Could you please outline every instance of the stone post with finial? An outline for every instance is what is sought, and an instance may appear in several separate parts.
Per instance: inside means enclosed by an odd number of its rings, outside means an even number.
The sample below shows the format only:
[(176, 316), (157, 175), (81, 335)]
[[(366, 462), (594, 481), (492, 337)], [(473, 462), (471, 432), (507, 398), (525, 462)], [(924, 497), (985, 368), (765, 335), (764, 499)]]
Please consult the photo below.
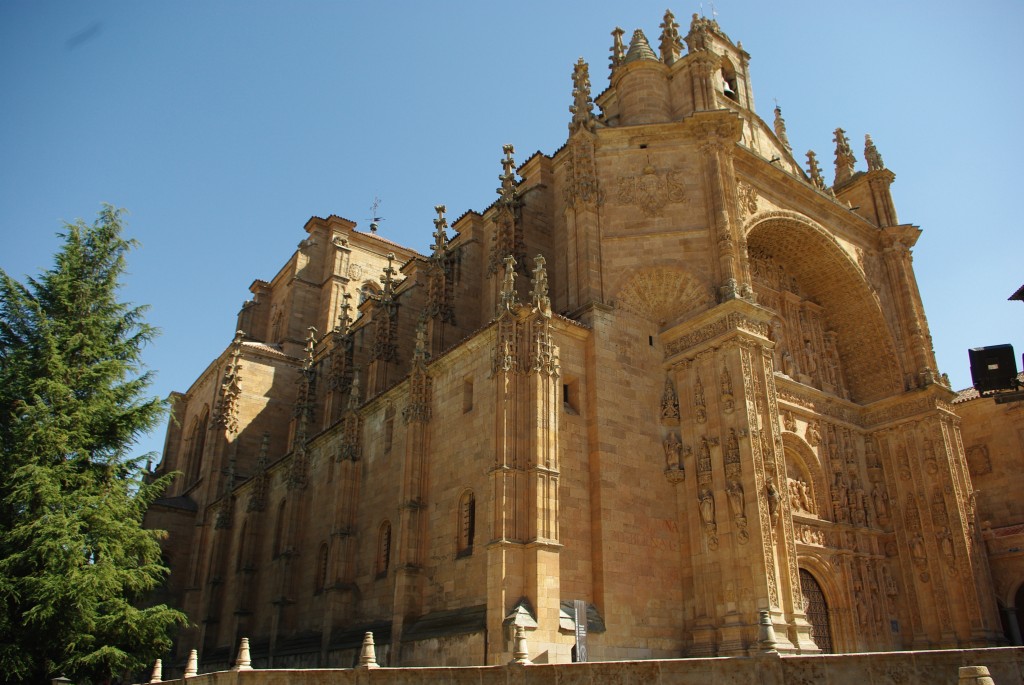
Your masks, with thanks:
[(959, 676), (958, 685), (995, 685), (995, 681), (990, 675), (988, 667), (984, 666), (964, 666), (959, 668)]
[(252, 670), (251, 662), (249, 641), (247, 637), (242, 637), (240, 643), (235, 663), (231, 670), (235, 671)]
[(184, 672), (184, 678), (190, 678), (198, 675), (198, 653), (197, 649), (192, 649), (189, 654)]
[(769, 610), (759, 610), (758, 637), (758, 645), (761, 654), (777, 654), (777, 641)]
[(525, 627), (521, 625), (516, 625), (514, 637), (513, 658), (509, 663), (512, 665), (525, 665), (532, 664), (529, 658), (528, 648), (525, 631)]
[(364, 636), (359, 661), (357, 668), (366, 669), (372, 669), (379, 668), (376, 657), (373, 633), (368, 631)]
[(162, 659), (157, 659), (154, 664), (151, 677), (148, 683), (159, 683), (163, 681), (162, 674)]

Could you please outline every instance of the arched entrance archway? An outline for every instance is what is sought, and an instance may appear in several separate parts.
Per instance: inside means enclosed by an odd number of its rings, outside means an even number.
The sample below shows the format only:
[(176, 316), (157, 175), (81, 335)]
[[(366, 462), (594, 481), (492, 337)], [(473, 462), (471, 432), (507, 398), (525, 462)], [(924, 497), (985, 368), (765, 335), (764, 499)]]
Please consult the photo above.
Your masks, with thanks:
[(821, 587), (812, 574), (804, 569), (800, 569), (799, 574), (801, 595), (806, 618), (812, 627), (811, 635), (814, 642), (823, 653), (833, 653), (833, 648), (828, 605)]

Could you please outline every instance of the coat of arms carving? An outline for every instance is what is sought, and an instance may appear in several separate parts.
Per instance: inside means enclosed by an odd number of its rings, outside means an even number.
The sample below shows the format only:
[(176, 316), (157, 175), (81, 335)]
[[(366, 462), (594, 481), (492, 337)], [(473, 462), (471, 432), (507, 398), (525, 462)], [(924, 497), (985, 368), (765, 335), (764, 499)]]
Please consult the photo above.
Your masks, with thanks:
[(670, 203), (686, 204), (690, 201), (686, 196), (684, 185), (678, 178), (680, 172), (674, 171), (658, 172), (652, 165), (647, 165), (641, 174), (636, 176), (621, 176), (618, 180), (617, 202), (620, 204), (635, 205), (648, 217), (657, 217), (661, 216), (665, 206)]

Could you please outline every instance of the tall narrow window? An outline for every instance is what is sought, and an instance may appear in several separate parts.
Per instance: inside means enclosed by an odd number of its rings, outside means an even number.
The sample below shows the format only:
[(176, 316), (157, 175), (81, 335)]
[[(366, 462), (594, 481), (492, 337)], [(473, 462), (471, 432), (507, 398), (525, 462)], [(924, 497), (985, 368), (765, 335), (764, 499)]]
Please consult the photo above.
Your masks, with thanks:
[(282, 499), (279, 505), (275, 527), (272, 549), (272, 557), (277, 558), (282, 552), (283, 539), (286, 508), (286, 500)]
[(394, 422), (395, 412), (393, 407), (389, 407), (385, 412), (384, 421), (384, 453), (388, 453), (392, 450), (394, 427)]
[(377, 552), (376, 574), (378, 578), (386, 577), (388, 571), (390, 562), (391, 540), (391, 525), (389, 521), (385, 521), (380, 525)]
[(475, 497), (472, 491), (466, 491), (460, 499), (459, 508), (459, 519), (458, 523), (459, 529), (458, 551), (457, 556), (467, 556), (472, 554), (475, 534)]
[(321, 593), (325, 589), (328, 565), (328, 546), (325, 541), (320, 547), (317, 559), (315, 582), (315, 593)]
[(473, 409), (473, 395), (474, 385), (472, 379), (466, 379), (463, 384), (463, 413), (467, 413)]

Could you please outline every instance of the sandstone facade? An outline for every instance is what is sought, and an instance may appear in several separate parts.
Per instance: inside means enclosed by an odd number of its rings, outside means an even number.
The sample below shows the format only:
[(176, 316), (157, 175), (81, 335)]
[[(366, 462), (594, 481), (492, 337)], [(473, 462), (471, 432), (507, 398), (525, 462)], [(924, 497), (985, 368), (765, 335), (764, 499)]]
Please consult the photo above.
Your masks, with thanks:
[(610, 86), (593, 101), (587, 64), (575, 65), (568, 142), (551, 156), (537, 154), (517, 167), (511, 145), (504, 148), (498, 201), (449, 224), (438, 206), (430, 254), (421, 255), (335, 216), (306, 223), (307, 238), (272, 282), (255, 281), (234, 341), (177, 402), (160, 470), (184, 473), (150, 513), (149, 524), (169, 530), (170, 594), (195, 623), (180, 639), (178, 660), (197, 647), (207, 669), (226, 666), (240, 635), (251, 638), (253, 665), (278, 667), (353, 666), (365, 631), (374, 632), (382, 665), (499, 665), (512, 659), (514, 629), (524, 627), (534, 663), (572, 660), (575, 599), (587, 603), (590, 658), (596, 660), (748, 655), (758, 648), (758, 611), (768, 610), (782, 653), (857, 652), (1000, 645), (1002, 631), (953, 395), (936, 365), (909, 254), (921, 230), (898, 221), (889, 190), (894, 177), (868, 138), (865, 170), (858, 170), (845, 131), (836, 129), (835, 181), (827, 185), (812, 152), (806, 172), (789, 147), (781, 111), (770, 126), (755, 114), (748, 54), (713, 21), (695, 16), (685, 39), (667, 13), (657, 53), (638, 30), (627, 45), (615, 31)]

